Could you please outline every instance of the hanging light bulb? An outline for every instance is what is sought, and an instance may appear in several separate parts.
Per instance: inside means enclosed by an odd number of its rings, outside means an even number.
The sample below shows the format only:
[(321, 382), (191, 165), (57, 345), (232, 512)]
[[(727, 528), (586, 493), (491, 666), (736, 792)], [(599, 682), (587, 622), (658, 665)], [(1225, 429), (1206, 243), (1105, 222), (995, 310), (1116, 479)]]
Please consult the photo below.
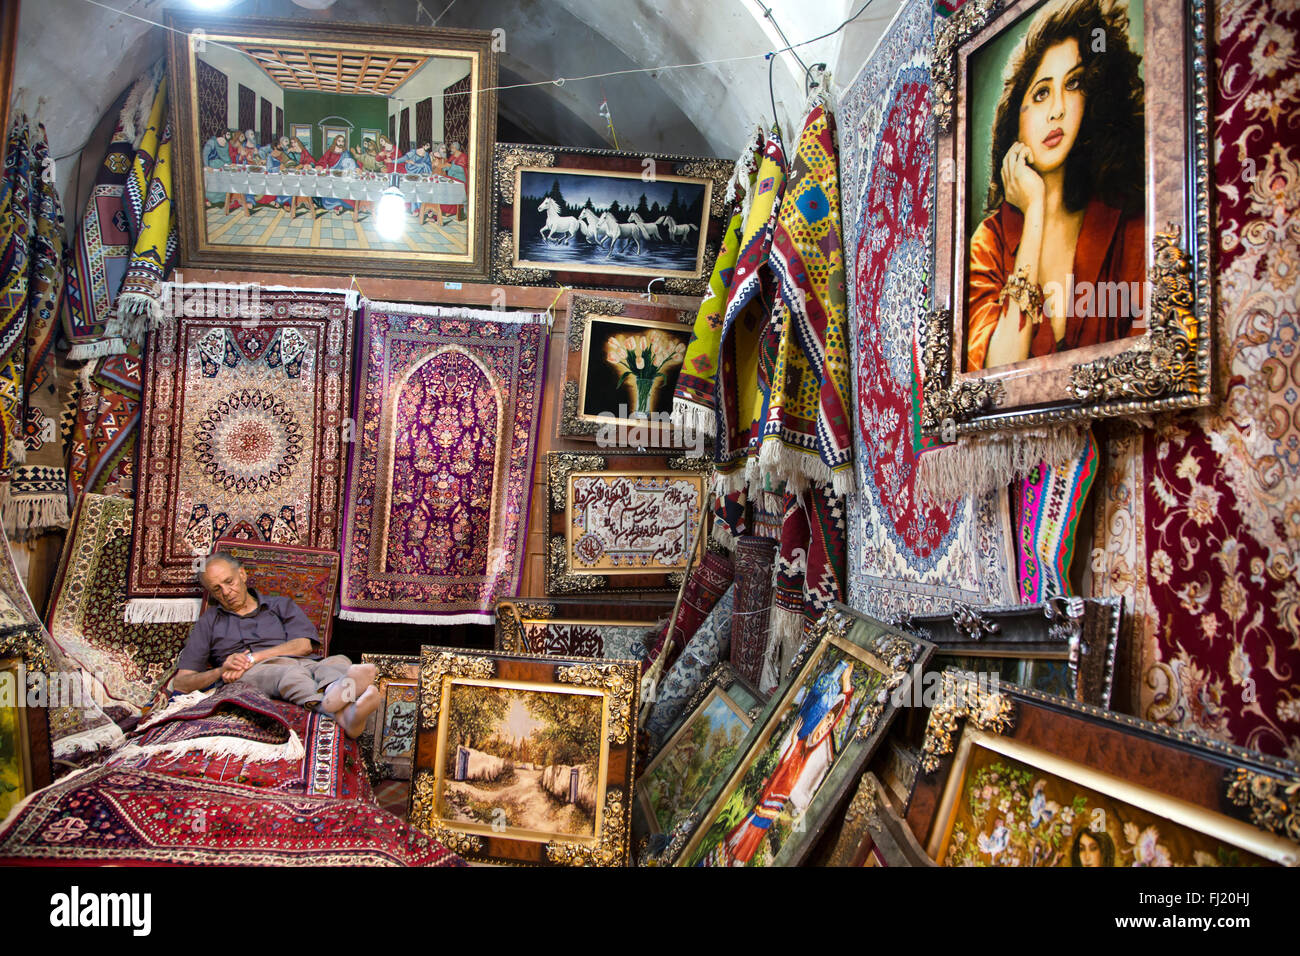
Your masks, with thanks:
[(380, 236), (386, 240), (395, 241), (402, 237), (406, 228), (406, 200), (400, 189), (390, 186), (383, 191), (376, 207), (376, 229)]

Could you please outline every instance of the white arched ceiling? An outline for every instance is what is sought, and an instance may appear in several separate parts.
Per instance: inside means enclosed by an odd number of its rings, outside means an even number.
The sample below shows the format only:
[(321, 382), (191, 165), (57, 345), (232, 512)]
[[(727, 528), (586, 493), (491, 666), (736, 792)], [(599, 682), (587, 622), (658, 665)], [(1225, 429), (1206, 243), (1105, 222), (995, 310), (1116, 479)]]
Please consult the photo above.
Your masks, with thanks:
[[(783, 45), (773, 20), (793, 44), (829, 32), (862, 6), (863, 0), (555, 0), (449, 0), (411, 0), (340, 0), (317, 12), (285, 0), (239, 0), (222, 11), (224, 15), (428, 25), (437, 16), (440, 26), (505, 30), (506, 48), (500, 59), (500, 84), (542, 83), (499, 92), (501, 118), (540, 143), (613, 147), (606, 124), (597, 112), (602, 98), (609, 101), (621, 149), (735, 157), (756, 124), (772, 122), (768, 62), (760, 55)], [(164, 32), (146, 21), (162, 21), (166, 8), (195, 9), (188, 0), (23, 0), (14, 87), (23, 91), (21, 107), (32, 113), (41, 98), (39, 118), (45, 123), (54, 156), (69, 155), (58, 168), (61, 183), (102, 117), (142, 70), (164, 54)], [(866, 11), (839, 34), (798, 49), (805, 63), (828, 63), (837, 89), (850, 82), (902, 0), (872, 0)], [(777, 111), (788, 140), (793, 140), (804, 102), (803, 69), (789, 52), (779, 55), (771, 75)], [(643, 71), (554, 85), (553, 78), (634, 70)], [(663, 66), (755, 56), (679, 70)]]

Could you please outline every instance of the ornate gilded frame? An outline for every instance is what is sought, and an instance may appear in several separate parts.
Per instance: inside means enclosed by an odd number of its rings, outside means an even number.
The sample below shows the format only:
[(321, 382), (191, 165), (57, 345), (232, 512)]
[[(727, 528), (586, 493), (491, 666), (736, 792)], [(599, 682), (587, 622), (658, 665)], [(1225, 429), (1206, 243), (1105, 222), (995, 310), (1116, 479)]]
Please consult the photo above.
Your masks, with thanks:
[[(684, 578), (685, 562), (679, 567), (588, 571), (576, 567), (572, 555), (572, 489), (575, 478), (599, 473), (612, 477), (689, 477), (699, 488), (701, 508), (707, 509), (712, 464), (706, 459), (682, 457), (552, 453), (547, 457), (550, 528), (548, 537), (546, 589), (548, 594), (654, 592), (673, 592)], [(684, 543), (689, 547), (691, 536), (696, 534), (700, 516), (698, 512), (686, 522)], [(707, 513), (704, 531), (696, 542), (697, 558), (703, 555), (708, 534)]]
[[(491, 32), (383, 24), (217, 17), (201, 13), (168, 12), (169, 89), (180, 93), (170, 96), (178, 171), (175, 188), (180, 214), (181, 265), (290, 272), (381, 275), (398, 277), (486, 279), (489, 275), (492, 210), (491, 167), (497, 115), (497, 59)], [(191, 33), (205, 43), (281, 45), (327, 44), (366, 58), (387, 52), (407, 56), (436, 55), (463, 57), (471, 61), (470, 130), (467, 142), (471, 157), (466, 190), (467, 251), (463, 252), (371, 250), (360, 243), (340, 250), (309, 246), (244, 246), (210, 242), (207, 237), (201, 152), (204, 143), (199, 141), (195, 54)], [(352, 226), (351, 216), (338, 220)]]
[(937, 159), (934, 310), (929, 314), (924, 345), (922, 433), (953, 441), (958, 435), (1050, 426), (1081, 420), (1138, 415), (1211, 403), (1212, 395), (1208, 143), (1207, 13), (1205, 0), (1146, 0), (1144, 9), (1146, 161), (1149, 301), (1145, 303), (1146, 333), (985, 370), (965, 372), (967, 226), (968, 164), (968, 65), (970, 57), (1006, 28), (1036, 11), (1043, 0), (971, 0), (946, 23), (937, 39), (932, 65)]
[(413, 655), (361, 654), (362, 663), (373, 663), (377, 669), (375, 684), (381, 696), (382, 702), (379, 708), (369, 719), (359, 742), (360, 749), (370, 769), (373, 778), (381, 780), (410, 780), (413, 760), (414, 733), (411, 756), (392, 756), (384, 753), (384, 722), (388, 709), (388, 696), (390, 687), (397, 685), (414, 688), (418, 699), (419, 677), (419, 657)]
[(933, 860), (941, 860), (966, 775), (972, 746), (981, 746), (1199, 830), (1284, 865), (1300, 865), (1300, 764), (1169, 728), (1087, 704), (1005, 684), (993, 695), (955, 672), (946, 671), (942, 701), (932, 709), (923, 747), (923, 772), (908, 820), (913, 832), (926, 835), (927, 852)]
[[(648, 787), (648, 779), (671, 754), (681, 738), (689, 732), (704, 710), (716, 700), (721, 700), (736, 716), (748, 731), (756, 720), (766, 700), (765, 696), (734, 670), (728, 662), (722, 661), (710, 670), (683, 709), (683, 716), (666, 736), (666, 741), (639, 774), (640, 789), (635, 802), (633, 817), (633, 832), (638, 848), (638, 865), (657, 864), (659, 855), (668, 839), (661, 834), (673, 832), (689, 812), (673, 819), (666, 829), (660, 827)], [(718, 776), (728, 776), (734, 768), (729, 764), (709, 780), (699, 795), (703, 795), (716, 781)]]
[[(659, 418), (590, 414), (584, 411), (591, 370), (592, 354), (593, 336), (588, 334), (593, 321), (626, 326), (629, 330), (658, 329), (672, 333), (683, 340), (683, 352), (690, 339), (695, 315), (691, 312), (642, 303), (575, 294), (570, 297), (568, 316), (566, 365), (557, 420), (557, 432), (560, 437), (595, 441), (608, 448), (604, 436), (615, 438), (626, 437), (628, 450), (673, 448), (680, 445), (678, 430)], [(666, 394), (669, 413), (676, 376), (674, 372), (660, 387), (660, 394)]]
[(937, 645), (937, 668), (956, 658), (1005, 658), (1029, 663), (1028, 678), (1033, 681), (1039, 662), (1068, 661), (1072, 698), (1083, 702), (1109, 708), (1113, 686), (1123, 610), (1123, 597), (1091, 598), (1053, 598), (1036, 604), (1005, 607), (974, 607), (958, 604), (949, 615), (904, 616), (897, 623)]
[(863, 774), (857, 790), (849, 803), (834, 845), (820, 865), (834, 867), (886, 866), (891, 867), (931, 867), (935, 866), (891, 803), (885, 787), (873, 772), (868, 771)]
[[(658, 622), (670, 613), (672, 605), (665, 600), (657, 603), (620, 603), (618, 613), (633, 616), (613, 618), (609, 604), (564, 600), (551, 602), (523, 597), (513, 597), (500, 600), (495, 607), (495, 651), (513, 654), (547, 654), (545, 648), (530, 644), (527, 631), (528, 625), (578, 625), (597, 628), (610, 627), (644, 628), (651, 635)], [(581, 656), (605, 657), (604, 653)]]
[[(633, 153), (596, 149), (497, 143), (493, 169), (496, 204), (492, 245), (492, 280), (513, 285), (560, 284), (573, 287), (629, 289), (645, 287), (648, 279), (663, 276), (665, 292), (687, 295), (705, 295), (724, 227), (726, 184), (733, 172), (734, 160), (655, 153)], [(541, 169), (581, 174), (631, 174), (643, 178), (682, 178), (707, 185), (706, 210), (701, 223), (697, 267), (692, 273), (666, 273), (648, 268), (610, 272), (605, 267), (556, 269), (521, 264), (517, 255), (518, 239), (516, 197), (521, 171)]]
[[(624, 866), (628, 858), (638, 712), (639, 670), (636, 664), (570, 657), (529, 657), (424, 645), (420, 655), (420, 718), (409, 816), (410, 822), (468, 860), (518, 865), (561, 866)], [(459, 821), (446, 816), (441, 808), (448, 743), (446, 714), (453, 685), (593, 696), (603, 701), (593, 836), (572, 836), (513, 827), (494, 816), (492, 824)]]
[[(790, 816), (788, 831), (768, 866), (798, 866), (813, 850), (822, 831), (884, 739), (899, 707), (914, 695), (914, 678), (922, 673), (935, 648), (931, 643), (865, 616), (838, 603), (814, 625), (788, 673), (764, 707), (740, 748), (742, 755), (730, 777), (715, 786), (696, 804), (697, 810), (675, 830), (663, 857), (674, 865), (690, 865), (694, 856), (730, 829), (721, 818), (732, 796), (742, 791), (747, 774), (765, 754), (778, 728), (795, 725), (789, 721), (804, 699), (799, 693), (832, 649), (872, 673), (880, 683), (879, 688), (861, 701), (861, 709), (854, 713), (855, 726), (831, 761), (828, 770), (801, 814), (791, 814), (789, 806), (782, 806), (776, 817)], [(768, 825), (773, 833), (778, 828), (776, 819)]]

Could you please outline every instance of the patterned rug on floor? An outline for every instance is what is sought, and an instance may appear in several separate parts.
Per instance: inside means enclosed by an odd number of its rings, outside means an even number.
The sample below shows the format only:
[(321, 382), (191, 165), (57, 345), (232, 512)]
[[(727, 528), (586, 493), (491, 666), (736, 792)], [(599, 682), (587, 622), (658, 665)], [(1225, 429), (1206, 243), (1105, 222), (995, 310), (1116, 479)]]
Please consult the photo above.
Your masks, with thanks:
[(352, 620), (441, 624), (492, 623), (495, 601), (517, 593), (522, 571), (546, 355), (547, 327), (536, 314), (433, 308), (366, 302), (361, 319), (361, 369), (354, 402), (357, 440), (352, 446), (347, 496), (340, 617)]
[(0, 866), (55, 864), (146, 865), (460, 866), (463, 862), (443, 846), (371, 802), (275, 793), (248, 786), (185, 778), (132, 767), (101, 766), (66, 778), (34, 794), (11, 815), (0, 835)]

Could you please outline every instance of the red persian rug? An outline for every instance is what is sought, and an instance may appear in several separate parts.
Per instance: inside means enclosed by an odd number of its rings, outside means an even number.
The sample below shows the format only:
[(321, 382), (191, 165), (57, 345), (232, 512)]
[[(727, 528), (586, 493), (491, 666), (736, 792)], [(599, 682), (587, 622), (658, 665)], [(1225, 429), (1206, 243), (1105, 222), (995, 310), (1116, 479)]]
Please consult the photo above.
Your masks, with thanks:
[(185, 286), (178, 289), (185, 314), (149, 336), (139, 448), (140, 454), (129, 589), (133, 600), (127, 614), (134, 622), (194, 618), (199, 602), (187, 602), (184, 612), (166, 599), (198, 598), (194, 559), (209, 553), (220, 537), (328, 549), (338, 548), (344, 465), (348, 438), (345, 420), (351, 388), (353, 311), (348, 293), (324, 291)]
[(340, 617), (353, 620), (410, 622), (434, 624), (492, 623), (496, 600), (519, 592), (547, 344), (547, 326), (534, 314), (366, 303), (360, 323), (362, 361), (354, 400), (357, 440), (352, 446), (347, 488)]
[[(229, 553), (240, 560), (248, 573), (250, 586), (263, 596), (277, 595), (290, 597), (303, 611), (316, 627), (322, 647), (322, 656), (328, 656), (328, 647), (334, 619), (333, 615), (339, 580), (340, 560), (337, 550), (299, 547), (244, 540), (221, 539), (213, 550)], [(206, 593), (199, 613), (206, 611), (210, 602)]]
[(269, 792), (254, 787), (181, 777), (133, 767), (103, 766), (70, 776), (34, 794), (11, 815), (0, 835), (0, 866), (53, 864), (64, 865), (306, 865), (461, 866), (464, 862), (441, 845), (371, 802)]

